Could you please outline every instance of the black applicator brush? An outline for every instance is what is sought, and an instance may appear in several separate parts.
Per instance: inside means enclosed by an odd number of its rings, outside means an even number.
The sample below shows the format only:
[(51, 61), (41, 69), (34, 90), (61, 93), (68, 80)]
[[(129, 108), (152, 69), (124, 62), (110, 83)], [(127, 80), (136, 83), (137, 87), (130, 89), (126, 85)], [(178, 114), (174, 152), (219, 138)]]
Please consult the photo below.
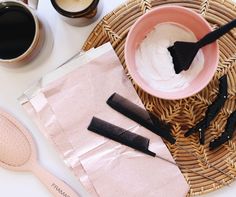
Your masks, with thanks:
[(193, 60), (200, 48), (201, 48), (215, 41), (228, 32), (233, 28), (236, 26), (236, 19), (232, 21), (214, 31), (211, 32), (204, 36), (203, 38), (196, 42), (190, 42), (176, 41), (173, 46), (169, 47), (168, 49), (173, 59), (174, 67), (176, 74), (178, 74), (182, 71), (184, 70), (188, 70)]

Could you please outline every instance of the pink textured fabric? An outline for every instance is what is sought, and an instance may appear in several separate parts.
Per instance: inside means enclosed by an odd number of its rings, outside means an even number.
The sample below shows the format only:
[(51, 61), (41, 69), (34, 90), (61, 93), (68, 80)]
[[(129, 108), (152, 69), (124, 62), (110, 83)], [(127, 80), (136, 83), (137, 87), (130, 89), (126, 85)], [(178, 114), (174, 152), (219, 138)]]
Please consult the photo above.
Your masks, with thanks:
[(100, 118), (111, 123), (139, 134), (151, 139), (150, 144), (150, 150), (167, 159), (173, 161), (172, 157), (161, 138), (110, 108), (106, 102), (110, 95), (116, 92), (143, 107), (143, 106), (132, 85), (127, 78), (121, 65), (115, 53), (110, 45), (106, 44), (100, 48), (93, 50), (90, 54), (101, 53), (95, 58), (87, 58), (87, 63), (80, 66), (76, 66), (82, 56), (62, 68), (62, 70), (74, 65), (74, 69), (44, 85), (36, 92), (27, 96), (28, 100), (23, 102), (23, 106), (29, 114), (37, 123), (42, 132), (49, 138), (60, 153), (64, 161), (73, 171), (87, 190), (92, 196), (111, 197), (120, 197), (124, 196), (129, 197), (161, 197), (186, 196), (189, 187), (178, 167), (157, 158), (154, 158), (88, 131), (87, 128), (93, 116)]

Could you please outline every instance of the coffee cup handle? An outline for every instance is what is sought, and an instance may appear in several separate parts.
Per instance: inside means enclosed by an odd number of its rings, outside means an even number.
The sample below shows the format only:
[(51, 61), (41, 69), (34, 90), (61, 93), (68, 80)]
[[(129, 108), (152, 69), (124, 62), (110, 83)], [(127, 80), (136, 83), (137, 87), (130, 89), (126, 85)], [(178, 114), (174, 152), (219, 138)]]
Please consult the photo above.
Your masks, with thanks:
[(19, 0), (21, 1), (28, 5), (32, 8), (36, 10), (38, 5), (38, 1), (40, 0)]

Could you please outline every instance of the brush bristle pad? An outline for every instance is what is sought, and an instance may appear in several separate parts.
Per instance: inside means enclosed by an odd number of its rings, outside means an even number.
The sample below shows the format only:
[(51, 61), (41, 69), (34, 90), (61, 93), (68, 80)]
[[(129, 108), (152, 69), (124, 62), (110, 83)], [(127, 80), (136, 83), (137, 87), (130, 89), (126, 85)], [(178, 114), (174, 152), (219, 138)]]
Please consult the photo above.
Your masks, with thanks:
[(2, 115), (0, 115), (0, 162), (1, 162), (6, 165), (11, 166), (20, 166), (26, 163), (29, 159), (31, 154), (31, 150), (30, 145), (26, 137), (16, 125), (10, 120), (6, 117)]

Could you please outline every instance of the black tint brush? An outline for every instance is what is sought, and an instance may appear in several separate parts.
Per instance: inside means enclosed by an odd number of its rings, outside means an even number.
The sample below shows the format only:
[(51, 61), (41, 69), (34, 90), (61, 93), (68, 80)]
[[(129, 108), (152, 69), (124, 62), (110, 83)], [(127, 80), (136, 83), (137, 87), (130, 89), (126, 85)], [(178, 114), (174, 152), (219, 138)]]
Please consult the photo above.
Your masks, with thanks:
[(234, 20), (230, 22), (214, 31), (211, 32), (204, 36), (203, 38), (196, 42), (190, 42), (176, 41), (173, 46), (169, 47), (168, 49), (173, 59), (173, 62), (176, 75), (177, 74), (184, 70), (188, 70), (191, 64), (199, 49), (215, 41), (228, 32), (233, 28), (236, 26), (236, 20)]

